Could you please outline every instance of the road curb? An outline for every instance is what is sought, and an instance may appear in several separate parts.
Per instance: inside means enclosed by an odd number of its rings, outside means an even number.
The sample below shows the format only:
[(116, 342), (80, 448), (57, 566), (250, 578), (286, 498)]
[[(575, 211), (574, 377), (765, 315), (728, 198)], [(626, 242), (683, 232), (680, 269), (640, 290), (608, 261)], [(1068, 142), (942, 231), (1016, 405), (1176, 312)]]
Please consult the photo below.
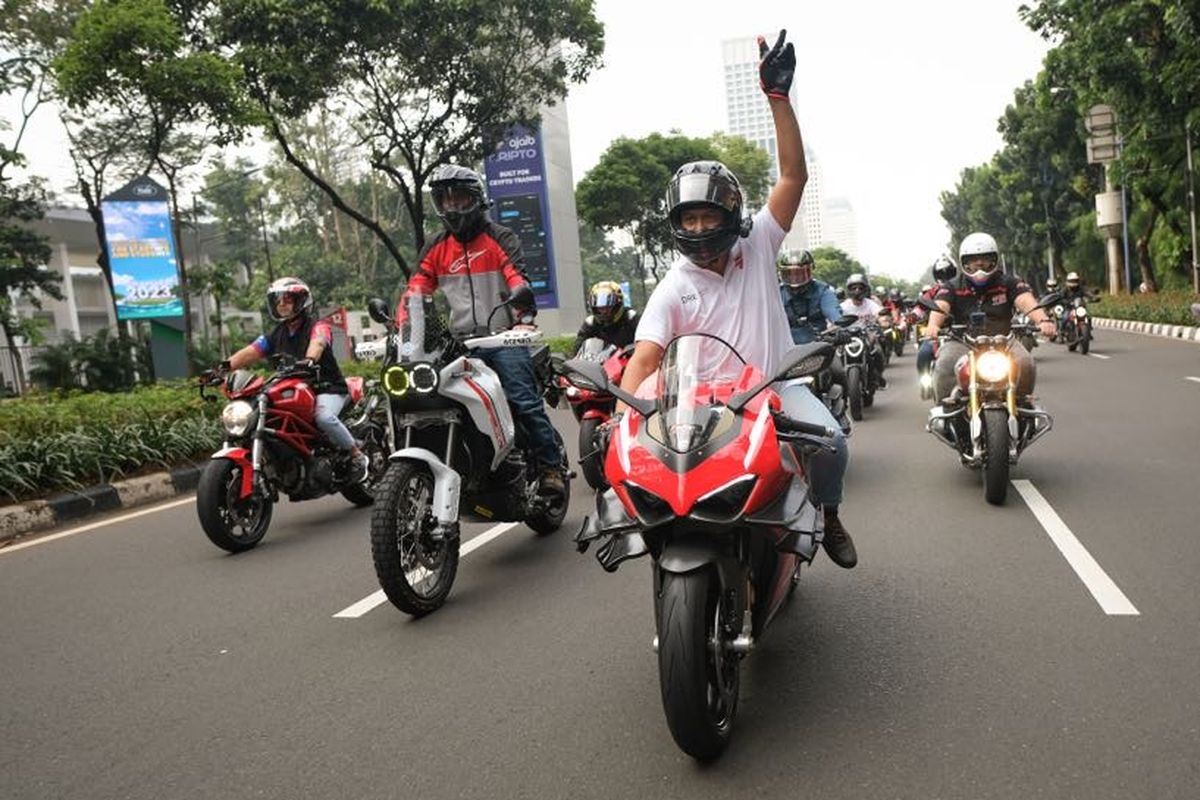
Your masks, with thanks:
[(1178, 340), (1200, 343), (1200, 327), (1142, 322), (1138, 321), (1094, 317), (1093, 321), (1096, 327)]
[(61, 493), (48, 498), (0, 508), (0, 547), (25, 535), (82, 519), (102, 512), (131, 508), (156, 502), (195, 490), (203, 465), (190, 465), (113, 483), (94, 486), (75, 492)]

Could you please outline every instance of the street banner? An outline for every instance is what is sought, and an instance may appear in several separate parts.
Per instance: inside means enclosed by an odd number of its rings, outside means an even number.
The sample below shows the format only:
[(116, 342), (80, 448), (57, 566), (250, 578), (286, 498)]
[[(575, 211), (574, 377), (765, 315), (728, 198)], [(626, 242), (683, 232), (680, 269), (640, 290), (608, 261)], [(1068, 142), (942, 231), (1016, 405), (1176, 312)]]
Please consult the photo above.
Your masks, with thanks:
[(113, 290), (118, 320), (183, 317), (183, 304), (179, 292), (178, 268), (167, 191), (147, 176), (141, 176), (102, 200), (101, 209), (113, 282)]
[(347, 309), (343, 306), (331, 311), (323, 320), (327, 322), (332, 326), (339, 328), (344, 332), (348, 332)]
[(540, 130), (514, 126), (484, 162), (489, 195), (495, 202), (493, 216), (496, 222), (512, 229), (519, 236), (526, 263), (525, 271), (540, 308), (558, 308), (558, 302), (544, 156)]

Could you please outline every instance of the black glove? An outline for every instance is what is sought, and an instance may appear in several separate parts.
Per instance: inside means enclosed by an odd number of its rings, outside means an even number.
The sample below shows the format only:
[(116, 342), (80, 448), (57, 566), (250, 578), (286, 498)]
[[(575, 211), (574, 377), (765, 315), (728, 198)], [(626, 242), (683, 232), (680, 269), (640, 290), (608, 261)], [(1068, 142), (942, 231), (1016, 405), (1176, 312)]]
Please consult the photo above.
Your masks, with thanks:
[(310, 358), (306, 358), (295, 362), (292, 368), (299, 371), (315, 372), (317, 368), (317, 364)]
[(786, 29), (782, 29), (774, 46), (769, 49), (763, 36), (758, 37), (760, 56), (759, 72), (761, 89), (771, 98), (787, 100), (795, 71), (796, 63), (794, 48), (791, 43), (784, 44)]

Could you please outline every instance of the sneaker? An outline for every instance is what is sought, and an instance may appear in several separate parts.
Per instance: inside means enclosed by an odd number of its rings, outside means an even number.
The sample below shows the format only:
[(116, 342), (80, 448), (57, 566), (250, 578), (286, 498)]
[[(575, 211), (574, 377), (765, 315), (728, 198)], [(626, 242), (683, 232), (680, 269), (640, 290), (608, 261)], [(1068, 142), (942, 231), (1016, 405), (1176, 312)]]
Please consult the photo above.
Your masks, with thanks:
[(857, 556), (855, 547), (849, 533), (836, 516), (826, 516), (825, 521), (823, 544), (824, 549), (832, 561), (839, 566), (846, 569), (853, 568), (857, 562)]
[(888, 383), (886, 379), (883, 374), (878, 374), (876, 381), (878, 389), (885, 389), (888, 387)]
[(549, 467), (544, 469), (541, 475), (539, 483), (538, 492), (541, 495), (564, 495), (568, 492), (564, 475), (561, 469), (557, 467)]

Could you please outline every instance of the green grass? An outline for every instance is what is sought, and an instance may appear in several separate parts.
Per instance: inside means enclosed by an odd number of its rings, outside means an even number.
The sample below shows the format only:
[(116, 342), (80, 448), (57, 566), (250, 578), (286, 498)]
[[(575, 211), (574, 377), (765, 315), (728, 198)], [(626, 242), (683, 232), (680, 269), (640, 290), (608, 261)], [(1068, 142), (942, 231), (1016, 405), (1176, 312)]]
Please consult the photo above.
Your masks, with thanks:
[(1198, 324), (1190, 310), (1190, 304), (1200, 302), (1200, 297), (1187, 290), (1171, 290), (1152, 294), (1118, 295), (1114, 296), (1104, 295), (1088, 306), (1093, 316), (1153, 323), (1194, 326)]

